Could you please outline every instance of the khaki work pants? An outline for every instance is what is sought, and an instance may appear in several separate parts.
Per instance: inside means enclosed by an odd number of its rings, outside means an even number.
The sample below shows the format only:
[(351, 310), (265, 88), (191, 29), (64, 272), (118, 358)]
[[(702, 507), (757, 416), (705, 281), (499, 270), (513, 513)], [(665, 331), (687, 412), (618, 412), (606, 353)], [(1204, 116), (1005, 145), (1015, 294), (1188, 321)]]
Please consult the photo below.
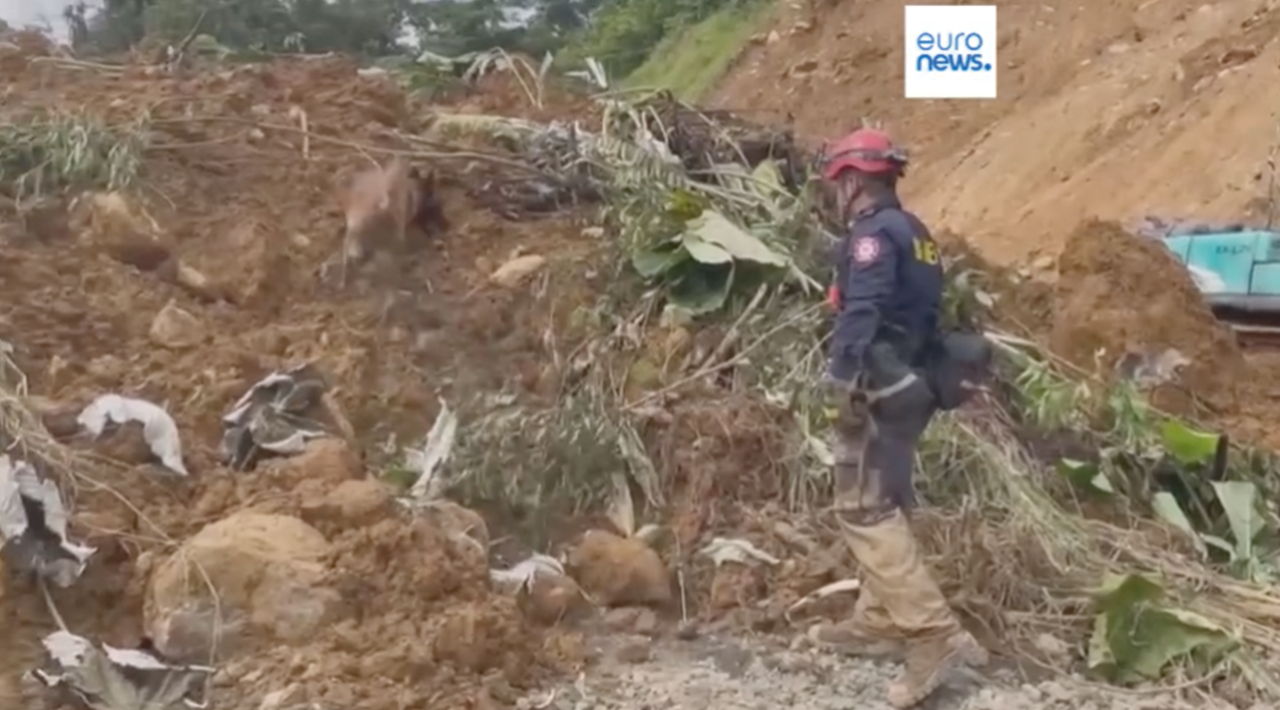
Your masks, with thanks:
[(931, 392), (922, 380), (913, 386), (872, 404), (854, 401), (841, 408), (836, 427), (836, 482), (835, 513), (846, 543), (862, 567), (863, 585), (853, 619), (854, 625), (879, 637), (915, 639), (946, 636), (961, 630), (942, 592), (926, 568), (921, 551), (910, 528), (907, 512), (914, 504), (912, 473), (917, 445), (935, 410)]

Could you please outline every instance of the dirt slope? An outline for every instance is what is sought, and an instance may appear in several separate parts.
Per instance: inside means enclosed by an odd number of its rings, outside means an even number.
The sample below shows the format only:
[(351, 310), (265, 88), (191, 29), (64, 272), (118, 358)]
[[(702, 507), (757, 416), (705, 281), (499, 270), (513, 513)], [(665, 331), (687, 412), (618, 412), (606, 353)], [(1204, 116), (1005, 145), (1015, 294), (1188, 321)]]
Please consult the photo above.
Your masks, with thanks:
[[(155, 66), (76, 68), (39, 55), (9, 53), (0, 83), (6, 123), (40, 111), (87, 114), (117, 127), (146, 116), (151, 132), (138, 186), (123, 195), (87, 194), (73, 203), (53, 198), (34, 211), (16, 214), (6, 199), (0, 219), (0, 332), (47, 408), (49, 428), (101, 393), (132, 395), (165, 406), (179, 425), (189, 478), (167, 477), (150, 465), (138, 430), (126, 428), (92, 444), (70, 427), (67, 442), (116, 459), (125, 466), (76, 472), (109, 481), (109, 489), (80, 482), (72, 533), (100, 548), (86, 577), (54, 597), (72, 631), (122, 647), (134, 647), (143, 633), (170, 627), (151, 618), (153, 601), (200, 590), (155, 591), (152, 572), (196, 553), (169, 554), (200, 529), (241, 512), (300, 531), (308, 550), (289, 550), (285, 537), (261, 532), (244, 553), (245, 539), (206, 541), (203, 563), (214, 571), (226, 610), (252, 620), (275, 616), (260, 605), (296, 594), (253, 565), (290, 563), (323, 593), (307, 592), (328, 622), (337, 608), (360, 621), (306, 630), (308, 644), (266, 647), (219, 680), (222, 707), (249, 709), (296, 671), (315, 679), (303, 698), (338, 707), (472, 707), (472, 703), (513, 702), (517, 688), (537, 677), (560, 652), (541, 648), (544, 636), (526, 623), (512, 600), (490, 590), (487, 559), (440, 520), (406, 523), (379, 481), (368, 480), (361, 456), (395, 433), (401, 442), (421, 438), (437, 412), (439, 397), (462, 391), (503, 389), (536, 397), (550, 367), (539, 346), (542, 330), (569, 312), (558, 296), (577, 297), (582, 279), (559, 279), (559, 271), (593, 248), (573, 211), (544, 218), (508, 217), (490, 209), (493, 175), (485, 166), (437, 162), (449, 229), (398, 260), (353, 277), (345, 288), (322, 276), (322, 267), (337, 251), (343, 224), (333, 189), (335, 172), (387, 149), (406, 149), (394, 132), (421, 130), (432, 109), (414, 102), (387, 76), (360, 76), (353, 62), (329, 58), (210, 68), (172, 76)], [(253, 383), (273, 370), (308, 361), (322, 371), (350, 442), (321, 441), (297, 459), (236, 474), (216, 462), (221, 417)], [(0, 571), (0, 635), (16, 640), (0, 653), (0, 706), (16, 708), (17, 677), (39, 659), (38, 639), (54, 626), (30, 580)], [(489, 283), (490, 273), (520, 251), (548, 256), (542, 276), (567, 286), (533, 291), (537, 278), (506, 288)], [(511, 115), (523, 113), (518, 91), (494, 76), (489, 95), (462, 98)], [(253, 526), (230, 525), (229, 536), (248, 535)], [(553, 95), (537, 116), (558, 111)], [(307, 604), (299, 602), (290, 613), (307, 617)]]
[(1083, 216), (1125, 220), (1148, 213), (1207, 219), (1237, 219), (1252, 207), (1264, 187), (1266, 153), (1275, 136), (1274, 107), (1266, 100), (1280, 83), (1280, 6), (1260, 0), (1204, 4), (1182, 0), (1087, 0), (1037, 3), (995, 2), (999, 7), (999, 99), (992, 101), (908, 101), (902, 98), (902, 2), (780, 4), (775, 37), (748, 47), (714, 99), (719, 106), (756, 109), (781, 119), (790, 111), (800, 132), (813, 139), (840, 135), (864, 118), (882, 121), (914, 149), (918, 161), (905, 189), (917, 209), (936, 224), (966, 236), (983, 255), (999, 263), (1017, 262), (1033, 252), (1056, 253), (1066, 235)]

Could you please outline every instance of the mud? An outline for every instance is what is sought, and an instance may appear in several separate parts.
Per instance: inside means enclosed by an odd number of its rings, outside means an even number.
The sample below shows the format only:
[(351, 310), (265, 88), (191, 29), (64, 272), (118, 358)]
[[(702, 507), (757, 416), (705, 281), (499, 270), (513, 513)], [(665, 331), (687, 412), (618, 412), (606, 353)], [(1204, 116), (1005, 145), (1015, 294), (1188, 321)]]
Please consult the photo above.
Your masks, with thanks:
[[(421, 130), (434, 109), (406, 96), (387, 78), (357, 76), (355, 63), (331, 59), (291, 59), (174, 77), (142, 65), (103, 75), (25, 60), (3, 75), (4, 118), (72, 107), (121, 127), (146, 111), (152, 131), (139, 185), (128, 193), (48, 201), (40, 213), (4, 214), (5, 238), (0, 241), (0, 286), (9, 307), (0, 316), (0, 338), (12, 343), (49, 427), (73, 448), (92, 451), (120, 464), (77, 470), (73, 533), (101, 547), (84, 579), (54, 599), (73, 631), (121, 647), (135, 647), (146, 632), (180, 655), (208, 655), (213, 617), (225, 613), (216, 695), (220, 708), (254, 708), (269, 692), (335, 707), (480, 707), (510, 705), (519, 694), (576, 663), (574, 635), (530, 622), (515, 599), (489, 589), (486, 533), (455, 522), (480, 520), (468, 511), (409, 520), (365, 472), (392, 434), (401, 443), (420, 439), (436, 416), (440, 398), (502, 389), (533, 399), (555, 377), (543, 336), (595, 295), (580, 273), (599, 246), (581, 233), (584, 216), (569, 212), (532, 222), (512, 222), (471, 199), (485, 182), (447, 159), (414, 159), (441, 177), (439, 196), (451, 228), (395, 262), (372, 264), (342, 289), (322, 279), (322, 265), (340, 250), (343, 220), (331, 177), (340, 169), (411, 148), (394, 133)], [(336, 438), (314, 444), (305, 455), (234, 474), (216, 462), (222, 415), (253, 383), (270, 371), (310, 361), (324, 374)], [(128, 426), (96, 443), (76, 433), (74, 413), (95, 396), (110, 392), (139, 396), (165, 406), (179, 424), (189, 479), (158, 472), (136, 432)], [(40, 655), (38, 639), (55, 627), (31, 583), (9, 576), (0, 608), (6, 645), (0, 654), (0, 693), (11, 691)], [(490, 274), (521, 253), (545, 260), (539, 279), (492, 284)], [(234, 521), (275, 520), (298, 534), (246, 536), (256, 527)], [(204, 576), (225, 590), (226, 608), (214, 613)], [(297, 559), (287, 540), (305, 540), (306, 559)], [(492, 110), (517, 109), (501, 96), (488, 99)]]
[(1180, 380), (1194, 392), (1223, 407), (1236, 402), (1238, 390), (1248, 368), (1229, 328), (1217, 321), (1196, 288), (1189, 273), (1162, 244), (1154, 239), (1133, 235), (1114, 222), (1085, 221), (1071, 233), (1058, 260), (1058, 275), (1054, 296), (1054, 316), (1050, 344), (1056, 352), (1086, 368), (1101, 367), (1106, 374), (1126, 352), (1159, 352), (1173, 347), (1190, 359)]

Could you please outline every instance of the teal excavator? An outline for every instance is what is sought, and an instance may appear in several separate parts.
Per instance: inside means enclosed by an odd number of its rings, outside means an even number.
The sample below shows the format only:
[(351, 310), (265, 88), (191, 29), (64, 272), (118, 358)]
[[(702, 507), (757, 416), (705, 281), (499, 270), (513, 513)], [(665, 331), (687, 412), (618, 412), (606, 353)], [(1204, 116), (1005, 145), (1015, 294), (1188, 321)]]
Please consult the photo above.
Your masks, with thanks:
[(1219, 318), (1233, 328), (1244, 343), (1263, 341), (1280, 344), (1280, 232), (1237, 225), (1219, 226), (1197, 225), (1190, 226), (1172, 225), (1148, 218), (1140, 231), (1148, 236), (1157, 237), (1187, 267), (1207, 303)]

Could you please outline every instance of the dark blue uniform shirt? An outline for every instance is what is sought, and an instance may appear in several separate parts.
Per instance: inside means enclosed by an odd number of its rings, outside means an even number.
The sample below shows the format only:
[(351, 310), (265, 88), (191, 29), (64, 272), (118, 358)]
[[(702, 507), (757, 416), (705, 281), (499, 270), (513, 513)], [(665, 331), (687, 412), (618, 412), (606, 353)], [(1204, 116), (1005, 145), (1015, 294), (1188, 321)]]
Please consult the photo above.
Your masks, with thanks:
[(867, 349), (875, 340), (888, 339), (910, 345), (903, 357), (914, 358), (916, 351), (936, 333), (944, 285), (944, 277), (939, 251), (927, 228), (915, 215), (902, 209), (898, 199), (889, 196), (856, 215), (849, 234), (839, 242), (835, 256), (839, 295), (837, 320), (832, 338), (830, 376), (848, 382), (863, 369)]

